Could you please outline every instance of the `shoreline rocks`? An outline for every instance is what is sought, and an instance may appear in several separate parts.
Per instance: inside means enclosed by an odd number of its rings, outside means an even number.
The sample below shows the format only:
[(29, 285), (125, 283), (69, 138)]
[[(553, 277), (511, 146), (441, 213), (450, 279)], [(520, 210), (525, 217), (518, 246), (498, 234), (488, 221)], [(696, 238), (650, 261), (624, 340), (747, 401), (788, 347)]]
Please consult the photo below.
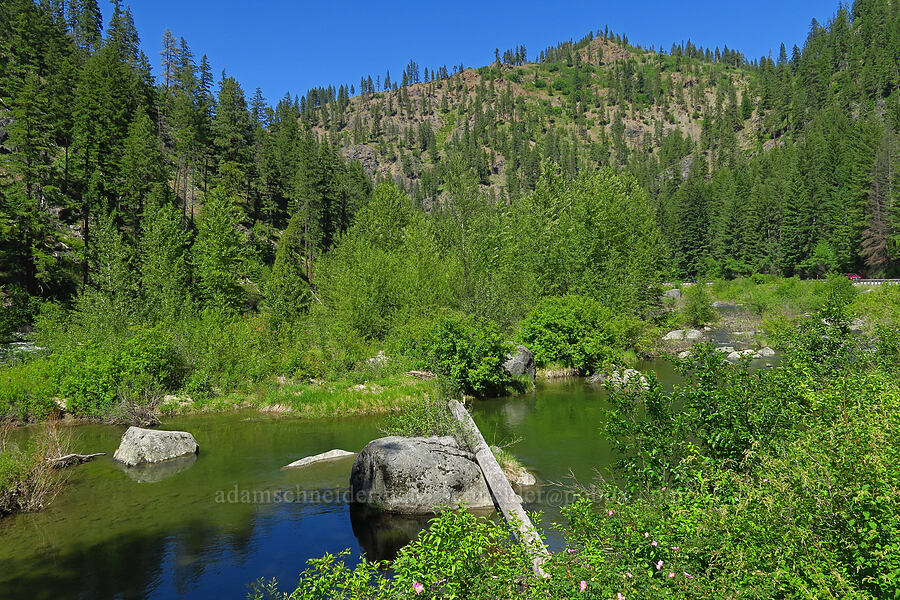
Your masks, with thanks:
[(199, 447), (195, 439), (190, 433), (181, 431), (169, 431), (145, 429), (132, 426), (125, 432), (113, 458), (117, 461), (128, 466), (134, 466), (147, 463), (158, 463), (168, 460), (198, 453)]
[(517, 345), (513, 354), (507, 355), (507, 359), (503, 364), (503, 369), (512, 376), (516, 377), (521, 376), (528, 376), (534, 383), (536, 376), (536, 367), (534, 355), (530, 349), (522, 345)]
[(617, 389), (622, 389), (641, 390), (645, 391), (649, 389), (649, 383), (645, 376), (637, 370), (629, 368), (623, 369), (615, 369), (608, 373), (597, 373), (588, 378), (588, 382), (594, 384), (601, 383), (603, 384), (608, 383)]
[(704, 338), (704, 332), (696, 329), (676, 329), (678, 330), (673, 330), (665, 334), (662, 339), (665, 341), (682, 341), (680, 340), (697, 341)]

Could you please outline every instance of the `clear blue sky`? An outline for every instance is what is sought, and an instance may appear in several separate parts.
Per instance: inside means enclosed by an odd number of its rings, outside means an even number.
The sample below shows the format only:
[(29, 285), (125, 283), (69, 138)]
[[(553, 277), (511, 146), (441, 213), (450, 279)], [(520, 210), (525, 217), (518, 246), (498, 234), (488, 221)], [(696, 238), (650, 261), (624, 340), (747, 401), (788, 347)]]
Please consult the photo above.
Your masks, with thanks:
[[(383, 76), (387, 68), (397, 78), (411, 57), (422, 67), (461, 64), (478, 67), (493, 61), (493, 52), (525, 43), (530, 58), (545, 47), (608, 26), (616, 32), (626, 34), (631, 42), (670, 48), (673, 42), (690, 40), (705, 47), (730, 46), (755, 59), (770, 52), (777, 56), (780, 43), (802, 45), (813, 17), (824, 23), (838, 10), (838, 0), (761, 0), (751, 3), (710, 0), (628, 2), (624, 1), (476, 2), (399, 2), (389, 3), (323, 0), (318, 2), (211, 0), (122, 0), (132, 9), (143, 47), (158, 73), (160, 41), (165, 28), (186, 39), (197, 58), (207, 53), (217, 81), (223, 68), (238, 79), (249, 97), (258, 86), (272, 103), (288, 92), (303, 95), (310, 87), (343, 83), (359, 85), (360, 75)], [(107, 22), (112, 5), (100, 0)]]

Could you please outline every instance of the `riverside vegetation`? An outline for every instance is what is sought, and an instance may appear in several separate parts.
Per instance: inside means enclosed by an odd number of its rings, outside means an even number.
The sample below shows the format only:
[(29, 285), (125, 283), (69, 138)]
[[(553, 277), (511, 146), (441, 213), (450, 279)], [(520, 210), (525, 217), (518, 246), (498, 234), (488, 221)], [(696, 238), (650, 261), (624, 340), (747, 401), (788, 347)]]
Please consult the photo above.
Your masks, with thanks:
[(900, 476), (900, 390), (896, 367), (900, 337), (900, 289), (879, 290), (881, 332), (873, 339), (849, 331), (855, 293), (846, 279), (833, 279), (820, 299), (821, 308), (777, 335), (784, 356), (777, 368), (750, 370), (748, 362), (732, 365), (710, 347), (698, 346), (690, 358), (676, 361), (686, 383), (667, 393), (651, 376), (648, 390), (610, 390), (610, 417), (603, 432), (614, 442), (618, 459), (614, 479), (581, 490), (582, 497), (563, 510), (566, 550), (553, 555), (544, 567), (547, 577), (534, 576), (528, 548), (517, 544), (508, 525), (459, 511), (442, 512), (389, 566), (365, 561), (350, 566), (346, 553), (311, 560), (293, 593), (279, 592), (276, 581), (258, 581), (251, 598), (701, 598), (738, 596), (892, 598), (900, 591), (900, 490), (896, 489)]
[[(499, 368), (513, 340), (531, 346), (540, 365), (591, 373), (653, 351), (659, 328), (708, 322), (711, 298), (739, 302), (756, 314), (786, 358), (780, 368), (752, 372), (701, 349), (681, 364), (689, 383), (670, 395), (655, 385), (633, 395), (615, 395), (610, 431), (621, 451), (620, 480), (568, 508), (570, 552), (552, 557), (546, 580), (532, 580), (525, 549), (508, 544), (504, 527), (461, 513), (446, 513), (393, 564), (394, 579), (381, 578), (371, 563), (345, 568), (331, 556), (312, 563), (294, 597), (421, 595), (451, 597), (604, 595), (705, 597), (753, 591), (763, 596), (896, 596), (896, 426), (897, 292), (887, 288), (859, 295), (839, 276), (820, 284), (796, 279), (842, 269), (889, 275), (898, 271), (900, 88), (897, 3), (890, 0), (858, 0), (825, 26), (813, 22), (805, 47), (752, 61), (735, 51), (676, 45), (668, 52), (638, 48), (608, 29), (546, 50), (531, 62), (521, 46), (483, 69), (433, 68), (423, 79), (412, 61), (399, 82), (333, 87), (268, 106), (259, 89), (248, 101), (239, 83), (224, 73), (216, 86), (205, 56), (198, 61), (185, 40), (165, 32), (159, 81), (154, 78), (128, 9), (117, 2), (104, 36), (95, 0), (76, 3), (11, 0), (0, 5), (0, 177), (0, 338), (26, 335), (41, 349), (0, 365), (0, 420), (43, 421), (63, 411), (81, 418), (147, 423), (162, 413), (250, 405), (312, 417), (418, 410), (446, 394), (500, 395), (521, 386)], [(9, 509), (38, 508), (45, 464), (42, 442), (20, 448), (0, 444), (0, 490)], [(691, 289), (679, 311), (665, 311), (659, 281), (707, 275), (731, 280)], [(848, 318), (865, 318), (865, 336), (849, 335)], [(435, 372), (433, 382), (409, 377), (412, 370)]]

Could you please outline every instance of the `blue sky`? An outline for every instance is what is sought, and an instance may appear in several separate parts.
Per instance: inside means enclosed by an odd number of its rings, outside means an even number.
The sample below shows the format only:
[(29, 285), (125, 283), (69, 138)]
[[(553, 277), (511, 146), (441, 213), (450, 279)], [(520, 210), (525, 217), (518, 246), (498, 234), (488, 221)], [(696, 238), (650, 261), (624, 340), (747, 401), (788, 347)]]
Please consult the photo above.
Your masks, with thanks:
[[(789, 49), (794, 44), (802, 45), (813, 17), (824, 23), (838, 10), (838, 0), (760, 0), (753, 3), (701, 0), (682, 2), (531, 2), (368, 2), (315, 2), (210, 0), (122, 0), (131, 7), (144, 48), (158, 72), (160, 41), (165, 28), (185, 39), (198, 58), (205, 53), (209, 57), (217, 81), (223, 68), (239, 80), (248, 96), (259, 86), (272, 103), (287, 92), (303, 94), (312, 86), (346, 83), (358, 86), (361, 75), (383, 76), (387, 68), (395, 78), (412, 57), (422, 68), (448, 65), (482, 66), (492, 60), (495, 46), (502, 50), (525, 43), (530, 58), (545, 47), (607, 26), (627, 35), (630, 42), (671, 48), (672, 42), (690, 39), (697, 45), (737, 48), (753, 58), (777, 52), (783, 40)], [(112, 6), (100, 0), (107, 20)]]

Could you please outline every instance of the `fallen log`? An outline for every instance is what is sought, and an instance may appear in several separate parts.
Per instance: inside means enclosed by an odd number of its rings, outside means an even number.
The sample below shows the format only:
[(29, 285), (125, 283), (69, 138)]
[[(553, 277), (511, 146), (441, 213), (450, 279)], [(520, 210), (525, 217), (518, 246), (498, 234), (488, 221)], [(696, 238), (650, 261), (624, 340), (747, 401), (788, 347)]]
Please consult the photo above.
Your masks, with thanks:
[(520, 541), (526, 544), (532, 555), (532, 562), (535, 575), (544, 576), (542, 565), (549, 556), (549, 553), (533, 524), (524, 510), (518, 497), (513, 490), (511, 485), (471, 416), (462, 404), (456, 400), (450, 400), (449, 405), (451, 412), (463, 428), (477, 462), (481, 468), (489, 489), (497, 505), (508, 522), (518, 527)]
[(100, 453), (88, 454), (81, 454), (73, 453), (53, 458), (48, 458), (47, 461), (55, 468), (61, 468), (70, 466), (76, 464), (80, 464), (91, 460), (96, 457), (107, 454), (103, 452)]

